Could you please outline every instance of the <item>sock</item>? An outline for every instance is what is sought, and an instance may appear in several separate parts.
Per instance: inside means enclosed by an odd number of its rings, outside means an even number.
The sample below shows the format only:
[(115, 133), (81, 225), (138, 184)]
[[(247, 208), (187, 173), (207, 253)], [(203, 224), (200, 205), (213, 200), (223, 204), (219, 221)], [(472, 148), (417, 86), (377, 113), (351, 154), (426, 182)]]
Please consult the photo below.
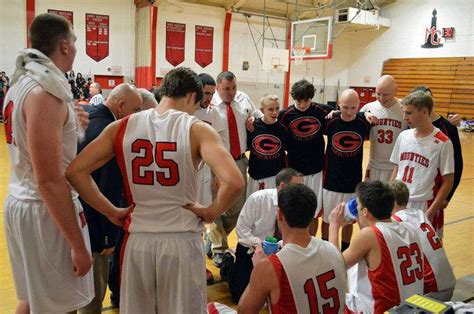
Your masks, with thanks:
[(350, 243), (351, 242), (347, 242), (341, 241), (341, 252), (343, 252), (349, 247)]

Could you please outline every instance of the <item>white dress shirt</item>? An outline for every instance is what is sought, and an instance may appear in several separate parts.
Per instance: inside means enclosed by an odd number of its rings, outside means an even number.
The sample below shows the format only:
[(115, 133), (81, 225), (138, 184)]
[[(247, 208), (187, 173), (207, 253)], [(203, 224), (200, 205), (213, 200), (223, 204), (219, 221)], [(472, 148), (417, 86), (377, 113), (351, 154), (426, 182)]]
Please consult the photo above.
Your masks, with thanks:
[(242, 208), (237, 222), (236, 229), (239, 243), (246, 247), (254, 246), (263, 241), (268, 236), (274, 236), (276, 223), (276, 218), (278, 207), (278, 197), (277, 188), (272, 189), (266, 189), (257, 191), (250, 195)]
[[(254, 105), (251, 101), (248, 95), (241, 91), (237, 91), (236, 95), (231, 103), (231, 105), (235, 115), (239, 138), (241, 154), (247, 150), (247, 138), (246, 121), (248, 117), (253, 116), (257, 119), (263, 115)], [(224, 124), (224, 129), (222, 138), (224, 142), (224, 145), (228, 151), (230, 151), (229, 134), (227, 116), (227, 106), (216, 91), (211, 102), (221, 117)]]
[(92, 105), (105, 104), (105, 100), (102, 94), (99, 93), (99, 94), (94, 95), (90, 100), (89, 104)]

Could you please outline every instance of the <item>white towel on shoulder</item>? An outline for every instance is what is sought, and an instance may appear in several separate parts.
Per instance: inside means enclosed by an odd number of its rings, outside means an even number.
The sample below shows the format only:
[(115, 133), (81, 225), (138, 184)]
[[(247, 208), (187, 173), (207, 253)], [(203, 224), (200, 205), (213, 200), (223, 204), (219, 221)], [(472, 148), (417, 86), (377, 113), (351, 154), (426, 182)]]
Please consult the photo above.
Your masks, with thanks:
[(16, 59), (16, 68), (11, 81), (11, 86), (23, 75), (28, 75), (40, 85), (44, 90), (67, 103), (73, 100), (73, 96), (69, 84), (63, 72), (54, 64), (52, 60), (37, 49), (28, 48), (22, 49)]

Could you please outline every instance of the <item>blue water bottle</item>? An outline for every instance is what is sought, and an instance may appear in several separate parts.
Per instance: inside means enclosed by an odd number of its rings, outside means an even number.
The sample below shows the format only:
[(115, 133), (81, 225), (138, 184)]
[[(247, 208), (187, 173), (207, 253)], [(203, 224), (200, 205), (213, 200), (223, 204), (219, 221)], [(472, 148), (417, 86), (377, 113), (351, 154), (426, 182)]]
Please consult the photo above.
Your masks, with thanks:
[(358, 215), (357, 202), (356, 197), (351, 197), (347, 203), (345, 204), (344, 217), (346, 221), (353, 221), (357, 219)]
[(279, 251), (279, 245), (277, 239), (274, 237), (266, 237), (264, 241), (262, 241), (262, 246), (263, 250), (266, 255), (271, 255)]

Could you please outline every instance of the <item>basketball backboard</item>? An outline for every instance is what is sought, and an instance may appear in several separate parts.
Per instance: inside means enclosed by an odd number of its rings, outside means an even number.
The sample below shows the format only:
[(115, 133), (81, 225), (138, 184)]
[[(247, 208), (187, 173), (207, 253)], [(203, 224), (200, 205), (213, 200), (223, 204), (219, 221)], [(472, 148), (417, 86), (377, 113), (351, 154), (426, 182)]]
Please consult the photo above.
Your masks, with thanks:
[[(291, 53), (290, 58), (293, 60), (302, 58), (306, 60), (317, 59), (330, 59), (332, 56), (332, 43), (333, 21), (333, 17), (323, 17), (321, 18), (317, 18), (292, 22), (291, 29)], [(304, 50), (303, 57), (301, 55)]]
[(267, 71), (286, 72), (288, 71), (289, 63), (289, 50), (285, 49), (267, 48), (265, 47), (263, 50), (262, 69)]

